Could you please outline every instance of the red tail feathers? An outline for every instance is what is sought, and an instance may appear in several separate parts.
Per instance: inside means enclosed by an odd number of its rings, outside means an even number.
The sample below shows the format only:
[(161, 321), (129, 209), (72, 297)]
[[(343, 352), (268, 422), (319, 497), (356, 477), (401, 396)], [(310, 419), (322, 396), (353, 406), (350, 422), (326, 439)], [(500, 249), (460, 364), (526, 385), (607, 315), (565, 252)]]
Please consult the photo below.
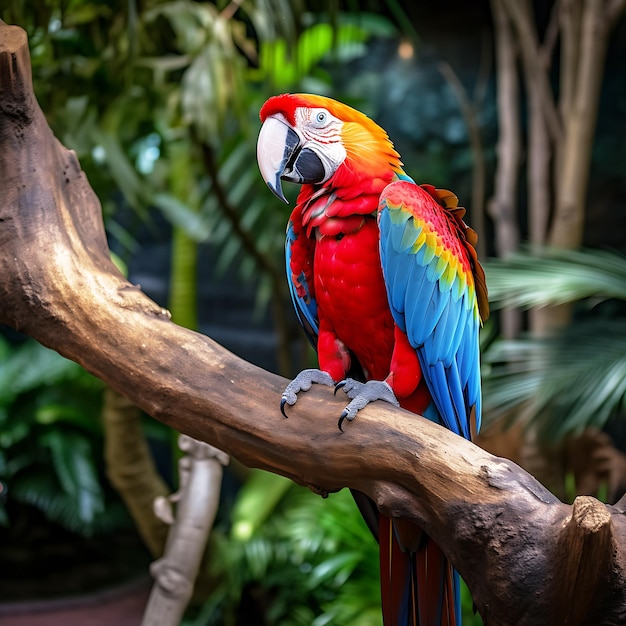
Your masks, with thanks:
[[(381, 583), (383, 621), (385, 626), (461, 626), (458, 575), (437, 545), (425, 535), (420, 538), (419, 545), (409, 550), (400, 545), (397, 531), (392, 520), (381, 515), (379, 528)], [(419, 537), (420, 530), (416, 528)]]

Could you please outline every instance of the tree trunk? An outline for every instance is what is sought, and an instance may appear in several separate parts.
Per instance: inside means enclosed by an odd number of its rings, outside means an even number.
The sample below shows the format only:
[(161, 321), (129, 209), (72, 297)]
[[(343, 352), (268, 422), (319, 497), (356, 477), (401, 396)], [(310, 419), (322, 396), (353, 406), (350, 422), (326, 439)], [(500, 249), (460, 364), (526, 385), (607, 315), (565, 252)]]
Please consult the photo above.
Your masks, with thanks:
[(557, 161), (559, 168), (557, 173), (555, 213), (548, 242), (553, 246), (570, 249), (580, 247), (583, 241), (583, 232), (592, 147), (595, 130), (606, 52), (609, 40), (609, 23), (605, 13), (604, 0), (584, 0), (580, 26), (571, 30), (581, 33), (575, 55), (570, 50), (571, 45), (566, 48), (572, 58), (570, 62), (575, 64), (576, 70), (568, 69), (566, 85), (572, 100), (561, 109), (564, 114), (562, 122), (563, 140)]
[(561, 503), (531, 476), (509, 461), (492, 456), (466, 440), (418, 416), (377, 402), (363, 410), (342, 434), (337, 428), (337, 417), (346, 403), (323, 387), (306, 392), (286, 420), (277, 409), (286, 380), (241, 360), (207, 337), (172, 324), (167, 313), (124, 279), (109, 258), (100, 206), (75, 157), (54, 138), (33, 96), (26, 33), (0, 21), (0, 321), (29, 335), (81, 364), (149, 414), (182, 432), (222, 449), (246, 464), (286, 476), (324, 496), (347, 486), (367, 494), (387, 516), (408, 519), (423, 528), (440, 546), (468, 584), (485, 625), (618, 624), (626, 622), (626, 497), (615, 506), (606, 506), (593, 499), (580, 498), (571, 506)]
[[(555, 247), (573, 249), (582, 246), (591, 159), (605, 60), (611, 29), (626, 7), (626, 0), (561, 0), (555, 4), (551, 21), (546, 31), (546, 43), (541, 46), (530, 0), (492, 0), (496, 36), (499, 40), (507, 35), (501, 12), (508, 16), (523, 62), (529, 112), (529, 157), (528, 174), (530, 239), (532, 243), (545, 243)], [(540, 335), (569, 324), (572, 308), (569, 304), (532, 311), (531, 316), (531, 331)], [(561, 36), (558, 107), (550, 85), (549, 61), (559, 27)]]
[(152, 506), (155, 499), (167, 496), (169, 489), (160, 476), (155, 466), (143, 432), (141, 421), (142, 413), (124, 396), (107, 387), (104, 393), (104, 404), (102, 414), (105, 443), (104, 453), (107, 475), (129, 510), (139, 533), (146, 546), (154, 557), (161, 555), (166, 538), (168, 527), (154, 514)]
[[(519, 90), (516, 59), (517, 53), (509, 20), (499, 0), (491, 0), (494, 21), (496, 56), (498, 119), (499, 123), (497, 153), (498, 160), (495, 178), (494, 194), (488, 205), (488, 210), (494, 222), (495, 228), (495, 246), (498, 256), (505, 257), (516, 251), (520, 242), (518, 207), (518, 192), (521, 149), (521, 138), (519, 104)], [(520, 310), (504, 309), (501, 313), (501, 333), (504, 338), (509, 339), (515, 338), (521, 330), (522, 320)]]

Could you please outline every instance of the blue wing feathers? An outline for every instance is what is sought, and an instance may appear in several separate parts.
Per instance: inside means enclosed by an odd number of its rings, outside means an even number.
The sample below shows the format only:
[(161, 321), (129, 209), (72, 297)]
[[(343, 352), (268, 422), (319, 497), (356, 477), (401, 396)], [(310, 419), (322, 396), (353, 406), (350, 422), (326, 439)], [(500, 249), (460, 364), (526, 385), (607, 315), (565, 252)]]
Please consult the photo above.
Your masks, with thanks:
[[(450, 355), (456, 355), (457, 363), (458, 361), (460, 371), (465, 371), (461, 361), (461, 353), (466, 343), (465, 339), (466, 327), (463, 323), (457, 323), (454, 331), (454, 335), (450, 343), (449, 349)], [(459, 309), (463, 310), (463, 304), (460, 300), (453, 303), (459, 307)]]
[[(293, 245), (297, 240), (298, 236), (291, 221), (289, 221), (287, 229), (285, 247), (287, 280), (293, 305), (296, 312), (297, 317), (313, 347), (317, 349), (317, 339), (319, 332), (319, 321), (317, 311), (317, 304), (315, 300), (312, 296), (310, 287), (307, 283), (304, 272), (300, 272), (297, 277), (295, 283), (291, 268), (292, 250)], [(298, 292), (298, 286), (303, 287), (304, 293), (302, 297)]]
[(406, 280), (406, 275), (407, 268), (403, 266), (401, 257), (397, 256), (392, 256), (387, 264), (388, 270), (388, 283), (390, 287), (389, 291), (392, 313), (396, 321), (405, 332), (404, 323), (405, 303), (401, 287)]
[(420, 276), (418, 265), (416, 264), (410, 266), (413, 271), (409, 276), (414, 279), (405, 287), (405, 299), (407, 335), (411, 344), (415, 347), (423, 343), (428, 336), (429, 329), (427, 325), (428, 321), (427, 317), (425, 313), (427, 307), (422, 307), (417, 303), (424, 302), (432, 303), (436, 284), (426, 280), (423, 274)]
[[(436, 294), (437, 283), (432, 283), (434, 287), (433, 292), (428, 303), (428, 306), (424, 307), (425, 313), (424, 320), (423, 341), (430, 337), (438, 336), (444, 331), (442, 318), (449, 306), (449, 294)], [(432, 354), (440, 354), (436, 352)]]
[(471, 438), (469, 430), (468, 408), (466, 404), (466, 395), (463, 389), (463, 384), (457, 368), (457, 362), (453, 360), (450, 367), (445, 369), (450, 391), (452, 398), (456, 416), (461, 434), (467, 439)]
[[(447, 269), (447, 265), (445, 261), (441, 258), (435, 257), (435, 249), (424, 246), (428, 250), (432, 251), (432, 257), (428, 262), (427, 273), (428, 279), (433, 282), (439, 281), (445, 269)], [(440, 290), (442, 290), (442, 282), (439, 286)], [(423, 259), (427, 258), (426, 252)]]
[[(405, 230), (402, 226), (402, 222), (395, 224), (396, 227), (391, 230), (392, 244), (393, 248), (399, 250), (403, 249), (402, 240), (404, 236)], [(409, 220), (410, 216), (408, 215), (400, 216), (405, 224)], [(389, 214), (386, 219), (390, 219)]]
[(425, 245), (423, 247), (422, 245), (423, 255), (423, 263), (429, 265), (431, 262), (435, 256), (436, 251), (434, 247)]
[(433, 344), (432, 349), (434, 354), (442, 355), (442, 361), (446, 367), (450, 366), (454, 354), (450, 352), (451, 343), (454, 339), (458, 316), (456, 310), (449, 298), (446, 298), (446, 305), (442, 310), (441, 315), (433, 333)]
[(448, 372), (441, 361), (426, 367), (427, 377), (427, 382), (430, 382), (429, 387), (434, 400), (440, 409), (440, 413), (443, 424), (450, 430), (461, 436), (465, 436), (464, 429), (458, 414), (457, 407), (455, 403), (456, 399), (455, 381), (450, 379)]
[(423, 237), (421, 245), (416, 243), (423, 230), (422, 225), (428, 216), (420, 211), (433, 211), (432, 207), (414, 206), (416, 198), (420, 201), (420, 195), (411, 192), (412, 181), (391, 183), (406, 191), (407, 202), (398, 207), (399, 188), (394, 189), (394, 206), (387, 204), (387, 191), (382, 194), (379, 216), (381, 260), (390, 304), (395, 322), (406, 333), (410, 343), (416, 350), (425, 379), (442, 423), (457, 434), (470, 438), (469, 422), (472, 409), (476, 409), (476, 423), (480, 423), (480, 382), (478, 348), (478, 319), (475, 313), (475, 296), (470, 294), (463, 272), (457, 271), (448, 261), (449, 257), (441, 254), (442, 249)]

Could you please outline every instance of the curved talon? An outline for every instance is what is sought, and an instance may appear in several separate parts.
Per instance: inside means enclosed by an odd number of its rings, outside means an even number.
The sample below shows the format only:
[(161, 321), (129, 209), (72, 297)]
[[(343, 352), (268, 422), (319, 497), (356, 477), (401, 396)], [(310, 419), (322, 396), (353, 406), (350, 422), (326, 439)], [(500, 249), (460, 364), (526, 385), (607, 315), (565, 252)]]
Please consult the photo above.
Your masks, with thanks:
[(338, 389), (342, 389), (347, 396), (351, 399), (356, 398), (361, 392), (366, 385), (366, 384), (351, 378), (346, 378), (335, 385), (335, 394)]
[(306, 369), (299, 373), (287, 386), (284, 390), (281, 400), (280, 407), (281, 412), (286, 419), (288, 417), (285, 410), (285, 405), (294, 406), (298, 398), (298, 393), (308, 391), (314, 383), (329, 386), (333, 386), (334, 382), (330, 375), (326, 372), (315, 369)]
[(355, 410), (354, 412), (351, 408), (352, 403), (350, 403), (342, 412), (339, 418), (338, 423), (339, 430), (343, 433), (344, 432), (342, 426), (344, 421), (347, 420), (350, 422), (354, 420), (356, 416), (359, 409)]
[(338, 423), (339, 430), (343, 433), (344, 432), (342, 427), (343, 423), (346, 419), (350, 422), (354, 420), (357, 414), (361, 407), (351, 402), (342, 412), (339, 418)]
[(348, 380), (343, 380), (335, 384), (334, 391), (334, 395), (336, 396), (337, 391), (341, 389), (346, 385), (347, 381)]
[(359, 411), (366, 407), (368, 404), (377, 400), (382, 400), (395, 406), (399, 406), (399, 402), (389, 384), (383, 381), (372, 380), (364, 383), (351, 379), (347, 379), (336, 384), (335, 389), (342, 388), (351, 401), (344, 409), (339, 419), (338, 424), (339, 430), (343, 432), (343, 424), (345, 420), (351, 421), (355, 419)]

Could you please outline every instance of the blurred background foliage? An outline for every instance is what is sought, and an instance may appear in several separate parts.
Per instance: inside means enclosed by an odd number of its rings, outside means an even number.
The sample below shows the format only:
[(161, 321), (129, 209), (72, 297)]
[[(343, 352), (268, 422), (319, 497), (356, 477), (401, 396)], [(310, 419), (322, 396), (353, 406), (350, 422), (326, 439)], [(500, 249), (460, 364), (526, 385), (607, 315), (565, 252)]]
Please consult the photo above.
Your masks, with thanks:
[(567, 304), (577, 304), (576, 316), (571, 323), (548, 337), (524, 336), (511, 341), (505, 340), (496, 342), (484, 357), (486, 410), (492, 419), (506, 415), (536, 423), (542, 440), (553, 442), (562, 440), (571, 433), (579, 433), (592, 426), (603, 429), (612, 421), (623, 419), (626, 409), (626, 321), (623, 316), (626, 299), (626, 258), (612, 251), (543, 249), (540, 253), (523, 250), (501, 262), (488, 264), (490, 297), (495, 308), (506, 306), (526, 309)]
[[(313, 358), (292, 314), (283, 267), (284, 230), (290, 207), (278, 205), (259, 177), (255, 158), (259, 108), (269, 96), (282, 91), (309, 91), (333, 96), (365, 111), (386, 127), (415, 178), (453, 189), (469, 207), (468, 222), (478, 220), (493, 186), (497, 129), (489, 4), (483, 1), (468, 9), (447, 0), (430, 9), (397, 0), (364, 1), (244, 0), (197, 2), (182, 0), (4, 0), (0, 18), (27, 29), (36, 95), (58, 139), (73, 150), (101, 202), (111, 249), (149, 295), (172, 311), (175, 321), (208, 334), (251, 361), (290, 377)], [(494, 307), (530, 309), (567, 303), (575, 306), (572, 321), (549, 337), (500, 338), (496, 315), (483, 337), (486, 421), (531, 424), (542, 441), (553, 443), (593, 426), (619, 432), (614, 425), (623, 422), (626, 374), (625, 280), (623, 174), (616, 165), (626, 159), (615, 120), (626, 119), (626, 97), (613, 69), (608, 78), (594, 161), (585, 250), (563, 252), (530, 247), (509, 258), (486, 263)], [(326, 501), (277, 477), (236, 468), (226, 480), (218, 523), (212, 535), (206, 594), (190, 613), (189, 624), (380, 624), (377, 549), (348, 494), (334, 494)], [(104, 434), (98, 422), (103, 386), (74, 365), (7, 330), (0, 346), (0, 479), (3, 483), (0, 518), (10, 539), (25, 530), (18, 520), (34, 507), (56, 526), (86, 536), (127, 530), (132, 523), (107, 481), (101, 451)], [(154, 448), (171, 437), (163, 427), (145, 421)], [(482, 234), (487, 254), (494, 254), (493, 229), (488, 222)], [(481, 623), (465, 594), (466, 624)], [(476, 162), (481, 162), (484, 190), (476, 196)], [(170, 481), (172, 461), (167, 453), (159, 464)], [(479, 147), (469, 139), (471, 126), (479, 131)], [(520, 229), (525, 236), (528, 216), (521, 212)], [(595, 250), (607, 242), (612, 252)]]

